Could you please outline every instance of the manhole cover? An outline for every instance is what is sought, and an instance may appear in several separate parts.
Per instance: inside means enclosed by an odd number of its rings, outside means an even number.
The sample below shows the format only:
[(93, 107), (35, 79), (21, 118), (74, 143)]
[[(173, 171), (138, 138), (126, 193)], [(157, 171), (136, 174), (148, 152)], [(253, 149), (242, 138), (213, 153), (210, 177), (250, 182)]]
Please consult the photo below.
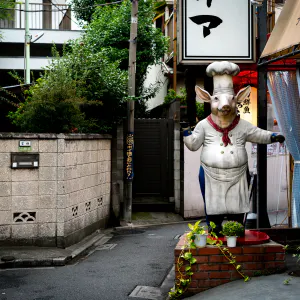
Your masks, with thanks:
[(125, 229), (125, 228), (123, 229), (118, 229), (112, 232), (113, 235), (124, 235), (139, 234), (143, 233), (146, 231), (139, 229), (131, 228)]
[(117, 246), (117, 244), (105, 244), (101, 246), (99, 246), (94, 250), (100, 250), (98, 251), (103, 250), (111, 250)]
[(1, 256), (1, 260), (4, 262), (8, 262), (16, 260), (15, 259), (15, 257), (13, 256), (3, 256), (2, 258)]
[(288, 273), (290, 276), (296, 277), (300, 277), (300, 270), (294, 270)]

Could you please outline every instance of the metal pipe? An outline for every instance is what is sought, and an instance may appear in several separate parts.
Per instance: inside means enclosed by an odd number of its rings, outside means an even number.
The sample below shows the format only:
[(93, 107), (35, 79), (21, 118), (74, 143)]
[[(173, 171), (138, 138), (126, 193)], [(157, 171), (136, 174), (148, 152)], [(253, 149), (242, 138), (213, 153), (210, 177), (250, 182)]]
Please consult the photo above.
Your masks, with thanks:
[(258, 67), (266, 65), (276, 61), (281, 60), (285, 58), (287, 58), (295, 55), (300, 54), (300, 50), (296, 50), (298, 51), (294, 51), (291, 53), (286, 54), (275, 58), (268, 61), (262, 62), (264, 63), (260, 63), (256, 64), (258, 65)]
[(176, 93), (177, 85), (177, 0), (174, 0), (173, 11), (173, 89)]
[[(257, 147), (257, 228), (270, 228), (270, 223), (267, 211), (267, 149), (266, 145), (258, 144)], [(267, 129), (267, 86), (266, 71), (263, 67), (258, 70), (258, 109), (257, 122), (258, 126), (262, 129)], [(258, 22), (259, 52), (259, 56), (262, 53), (267, 41), (267, 1), (264, 1), (263, 5), (258, 9)]]
[(31, 37), (29, 31), (29, 0), (25, 0), (25, 84), (30, 84), (30, 43)]

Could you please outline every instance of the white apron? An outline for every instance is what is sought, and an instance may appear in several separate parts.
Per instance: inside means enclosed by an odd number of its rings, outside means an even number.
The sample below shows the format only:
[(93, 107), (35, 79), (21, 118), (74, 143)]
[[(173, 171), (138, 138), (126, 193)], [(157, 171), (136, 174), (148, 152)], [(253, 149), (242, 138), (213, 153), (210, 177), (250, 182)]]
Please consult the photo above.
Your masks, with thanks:
[(205, 202), (207, 215), (228, 214), (236, 214), (248, 212), (250, 210), (249, 197), (249, 193), (247, 183), (247, 177), (246, 172), (247, 168), (247, 164), (245, 164), (241, 167), (229, 169), (222, 169), (209, 167), (202, 162), (202, 166), (205, 174)]

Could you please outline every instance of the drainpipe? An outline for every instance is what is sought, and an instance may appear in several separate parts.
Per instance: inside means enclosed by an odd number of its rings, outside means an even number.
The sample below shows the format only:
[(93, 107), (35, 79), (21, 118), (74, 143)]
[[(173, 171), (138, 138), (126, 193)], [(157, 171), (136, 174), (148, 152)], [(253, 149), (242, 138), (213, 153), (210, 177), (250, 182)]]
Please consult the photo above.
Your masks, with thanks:
[(174, 0), (173, 11), (173, 89), (176, 93), (177, 85), (177, 0)]

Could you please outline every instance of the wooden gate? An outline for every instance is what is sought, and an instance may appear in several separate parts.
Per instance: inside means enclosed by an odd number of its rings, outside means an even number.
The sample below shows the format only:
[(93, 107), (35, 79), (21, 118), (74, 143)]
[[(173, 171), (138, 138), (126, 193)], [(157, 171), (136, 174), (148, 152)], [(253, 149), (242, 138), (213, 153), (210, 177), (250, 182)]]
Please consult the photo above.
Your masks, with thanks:
[(134, 169), (133, 192), (133, 198), (148, 197), (165, 198), (168, 202), (168, 198), (174, 196), (174, 174), (173, 170), (174, 154), (174, 127), (173, 120), (165, 119), (136, 119), (135, 124), (134, 145), (135, 149), (134, 154)]

